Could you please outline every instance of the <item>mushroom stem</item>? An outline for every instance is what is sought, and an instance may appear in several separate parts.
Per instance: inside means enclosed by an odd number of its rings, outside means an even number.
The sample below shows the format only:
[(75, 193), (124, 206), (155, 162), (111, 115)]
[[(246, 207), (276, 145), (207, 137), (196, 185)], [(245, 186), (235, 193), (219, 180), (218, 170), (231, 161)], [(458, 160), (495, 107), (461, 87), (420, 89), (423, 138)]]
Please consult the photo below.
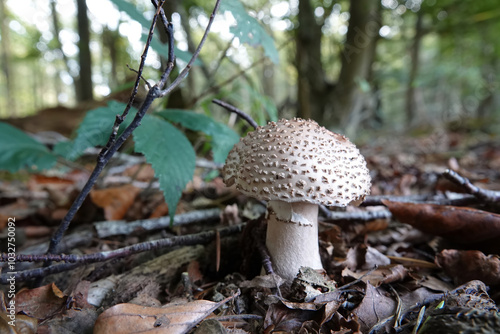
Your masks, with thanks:
[(304, 202), (290, 203), (279, 201), (270, 201), (268, 205), (267, 214), (268, 227), (267, 228), (266, 245), (269, 251), (275, 272), (287, 281), (291, 282), (297, 274), (300, 267), (304, 266), (316, 269), (323, 269), (319, 254), (318, 235), (318, 226), (317, 222), (318, 214), (318, 205)]

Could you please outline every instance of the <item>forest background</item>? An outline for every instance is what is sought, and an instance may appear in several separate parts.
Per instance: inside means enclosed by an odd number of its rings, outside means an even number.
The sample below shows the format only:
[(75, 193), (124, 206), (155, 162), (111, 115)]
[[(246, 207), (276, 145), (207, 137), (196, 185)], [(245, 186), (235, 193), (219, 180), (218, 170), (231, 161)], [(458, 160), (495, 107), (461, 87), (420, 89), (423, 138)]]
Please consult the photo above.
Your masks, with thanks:
[[(500, 7), (496, 1), (449, 0), (445, 1), (394, 0), (308, 1), (301, 0), (279, 1), (244, 0), (228, 2), (216, 18), (209, 39), (188, 79), (162, 103), (169, 108), (190, 109), (226, 123), (229, 115), (209, 102), (214, 98), (225, 100), (250, 114), (261, 124), (270, 119), (298, 116), (315, 119), (323, 125), (359, 139), (369, 130), (433, 132), (449, 128), (474, 130), (498, 134), (500, 113), (499, 78), (500, 40), (496, 37), (500, 27)], [(73, 107), (85, 101), (99, 100), (122, 91), (128, 93), (133, 85), (134, 74), (127, 66), (137, 68), (152, 11), (149, 1), (93, 0), (25, 1), (3, 0), (0, 7), (1, 37), (0, 118), (24, 117), (45, 108), (61, 105)], [(177, 62), (182, 68), (204, 31), (212, 3), (194, 0), (166, 2), (166, 12), (174, 25)], [(147, 62), (146, 78), (156, 79), (165, 60), (166, 48), (160, 35)]]

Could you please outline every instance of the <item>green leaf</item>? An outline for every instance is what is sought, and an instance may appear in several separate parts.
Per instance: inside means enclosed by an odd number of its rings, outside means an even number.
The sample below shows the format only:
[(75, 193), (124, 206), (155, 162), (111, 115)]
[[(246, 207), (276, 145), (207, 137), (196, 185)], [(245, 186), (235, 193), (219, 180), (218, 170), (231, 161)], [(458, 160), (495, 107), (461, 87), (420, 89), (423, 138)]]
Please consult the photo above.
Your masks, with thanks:
[(240, 140), (238, 134), (224, 124), (216, 122), (211, 118), (205, 115), (196, 113), (193, 111), (174, 109), (168, 109), (158, 112), (157, 114), (165, 119), (175, 123), (178, 123), (187, 128), (196, 131), (201, 131), (212, 138), (212, 148), (214, 162), (223, 163), (232, 147)]
[[(143, 29), (141, 39), (142, 43), (146, 43), (149, 29), (150, 29), (151, 21), (145, 18), (143, 14), (133, 4), (123, 0), (111, 0), (118, 8), (121, 11), (126, 13), (131, 19), (136, 21), (142, 25)], [(169, 56), (168, 55), (168, 49), (167, 45), (158, 40), (154, 35), (150, 45), (157, 53), (165, 57)], [(177, 58), (187, 63), (191, 59), (192, 55), (190, 52), (177, 49), (177, 47), (173, 47), (176, 49), (174, 51)], [(199, 65), (200, 61), (197, 59), (194, 63), (194, 65)]]
[(56, 156), (44, 145), (32, 138), (22, 131), (8, 124), (0, 122), (0, 170), (6, 170), (10, 172), (15, 172), (25, 168), (32, 171), (37, 171), (50, 168), (56, 163)]
[(265, 54), (273, 63), (277, 64), (279, 61), (279, 54), (274, 44), (274, 41), (256, 19), (248, 15), (240, 0), (223, 0), (221, 4), (221, 11), (230, 11), (234, 17), (238, 25), (230, 27), (230, 32), (239, 38), (241, 43), (247, 43), (252, 46), (261, 45), (263, 46)]
[(148, 29), (151, 24), (151, 22), (147, 19), (144, 16), (140, 11), (138, 11), (135, 5), (129, 2), (122, 0), (111, 0), (118, 8), (121, 11), (126, 13), (132, 19), (138, 22), (144, 27)]
[[(92, 147), (105, 145), (109, 138), (117, 114), (122, 114), (127, 104), (114, 101), (110, 101), (107, 106), (94, 109), (88, 112), (77, 130), (77, 135), (75, 139), (71, 141), (58, 143), (54, 148), (54, 152), (69, 160), (74, 160), (81, 156), (86, 149)], [(132, 108), (129, 113), (126, 119), (121, 125), (118, 134), (119, 136), (127, 126), (132, 122), (137, 110)]]
[(194, 173), (196, 156), (191, 144), (182, 132), (181, 132), (171, 124), (160, 118), (146, 114), (140, 125), (134, 132), (135, 150), (143, 154), (155, 171), (155, 176), (159, 179), (160, 189), (163, 191), (165, 200), (168, 205), (171, 219), (175, 216), (175, 209), (186, 185), (192, 178)]

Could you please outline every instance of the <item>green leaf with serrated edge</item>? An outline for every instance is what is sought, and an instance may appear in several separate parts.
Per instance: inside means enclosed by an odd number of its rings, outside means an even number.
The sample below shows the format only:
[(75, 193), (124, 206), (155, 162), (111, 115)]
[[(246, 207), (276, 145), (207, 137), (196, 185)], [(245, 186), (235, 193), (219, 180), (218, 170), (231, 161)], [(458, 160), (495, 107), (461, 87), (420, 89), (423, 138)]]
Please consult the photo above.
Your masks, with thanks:
[[(122, 0), (111, 0), (118, 8), (121, 11), (126, 13), (132, 20), (136, 21), (142, 25), (143, 29), (141, 37), (141, 42), (146, 43), (148, 35), (148, 31), (151, 25), (151, 21), (145, 18), (143, 14), (132, 4)], [(157, 53), (165, 57), (169, 56), (168, 55), (168, 47), (157, 39), (154, 35), (150, 45)], [(187, 63), (191, 59), (192, 55), (190, 52), (180, 50), (175, 47), (175, 53), (176, 57), (183, 61)], [(199, 65), (200, 63), (198, 59), (192, 65)]]
[[(74, 160), (81, 156), (86, 149), (92, 147), (105, 145), (109, 138), (117, 114), (122, 114), (127, 104), (114, 101), (110, 101), (107, 106), (94, 109), (88, 112), (77, 130), (77, 136), (71, 141), (58, 143), (54, 148), (55, 153), (69, 160)], [(127, 117), (120, 127), (118, 134), (119, 136), (123, 131), (132, 121), (137, 111), (136, 109), (131, 108)]]
[(212, 149), (214, 162), (223, 163), (232, 147), (239, 141), (239, 135), (227, 126), (221, 123), (215, 121), (211, 118), (203, 114), (199, 114), (188, 110), (168, 109), (156, 113), (160, 116), (172, 122), (181, 124), (182, 126), (195, 131), (201, 131), (212, 138)]
[(221, 4), (221, 11), (227, 11), (231, 12), (237, 22), (236, 26), (230, 27), (230, 32), (240, 39), (240, 43), (246, 43), (252, 46), (261, 45), (264, 49), (265, 54), (273, 63), (277, 64), (279, 61), (279, 53), (275, 46), (274, 41), (255, 18), (251, 17), (246, 11), (242, 4), (239, 0), (223, 0)]
[(0, 170), (6, 170), (10, 172), (15, 172), (22, 169), (26, 169), (32, 171), (38, 171), (50, 168), (56, 163), (56, 156), (44, 145), (34, 139), (22, 131), (8, 124), (0, 122)]
[(140, 23), (143, 27), (148, 28), (151, 24), (150, 20), (146, 19), (143, 14), (137, 9), (135, 5), (126, 1), (122, 0), (111, 0), (111, 2), (115, 4), (118, 8), (120, 11), (124, 12), (132, 19)]
[(166, 203), (168, 204), (170, 216), (172, 220), (175, 214), (175, 209), (186, 185), (192, 178), (194, 173), (196, 156), (193, 148), (191, 144), (182, 132), (166, 121), (160, 118), (146, 114), (140, 125), (134, 132), (135, 150), (145, 156), (147, 162), (151, 164), (159, 181), (160, 187), (163, 192)]

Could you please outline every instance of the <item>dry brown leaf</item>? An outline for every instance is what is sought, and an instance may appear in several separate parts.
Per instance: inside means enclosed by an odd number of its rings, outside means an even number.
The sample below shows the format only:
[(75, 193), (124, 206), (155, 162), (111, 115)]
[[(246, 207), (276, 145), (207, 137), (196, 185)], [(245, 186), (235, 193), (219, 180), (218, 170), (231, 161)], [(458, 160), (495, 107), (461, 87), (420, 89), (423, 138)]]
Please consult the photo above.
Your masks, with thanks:
[(298, 309), (291, 309), (280, 303), (275, 303), (270, 305), (267, 311), (264, 322), (264, 331), (268, 330), (272, 328), (272, 333), (289, 333), (298, 332), (302, 326), (303, 323), (314, 318), (317, 311), (304, 310)]
[(205, 300), (199, 300), (183, 304), (169, 304), (161, 308), (140, 306), (133, 304), (118, 304), (108, 309), (99, 316), (95, 324), (94, 330), (94, 334), (103, 334), (112, 333), (116, 334), (149, 333), (161, 333), (170, 334), (185, 333), (194, 327), (216, 309), (235, 297), (229, 297), (217, 303)]
[(48, 285), (33, 289), (23, 289), (16, 294), (16, 312), (22, 312), (31, 317), (42, 320), (52, 316), (63, 308), (66, 303), (67, 298), (59, 288), (53, 283)]
[(123, 218), (135, 200), (141, 189), (138, 188), (131, 185), (126, 185), (118, 187), (96, 190), (91, 190), (90, 197), (93, 203), (99, 207), (104, 209), (105, 216), (107, 220), (119, 220)]
[(437, 205), (433, 204), (422, 204), (395, 202), (385, 200), (381, 201), (387, 206), (395, 218), (401, 222), (408, 224), (426, 233), (446, 238), (452, 241), (463, 243), (472, 243), (495, 239), (500, 237), (500, 215), (471, 208)]
[(123, 175), (126, 176), (132, 177), (136, 180), (146, 182), (148, 182), (155, 178), (155, 174), (154, 170), (150, 164), (143, 164), (141, 165), (135, 165), (128, 168), (123, 172)]
[(365, 295), (359, 306), (352, 312), (357, 316), (360, 327), (362, 333), (368, 333), (369, 330), (382, 319), (386, 318), (394, 314), (396, 307), (396, 303), (392, 298), (388, 297), (384, 291), (371, 285), (372, 284), (367, 283)]
[(8, 315), (4, 313), (0, 313), (0, 333), (5, 334), (33, 334), (37, 333), (37, 328), (38, 320), (34, 318), (29, 317), (25, 315), (15, 315), (15, 326), (11, 326), (12, 322)]
[(390, 283), (400, 281), (406, 278), (408, 273), (405, 267), (401, 265), (392, 265), (388, 266), (380, 267), (374, 270), (367, 274), (370, 271), (354, 272), (346, 268), (342, 272), (342, 276), (344, 277), (348, 276), (356, 279), (360, 279), (364, 282), (369, 283), (376, 287), (380, 286), (382, 284)]
[(463, 251), (448, 249), (440, 252), (436, 257), (436, 263), (444, 269), (447, 274), (454, 278), (459, 284), (474, 280), (479, 280), (488, 285), (496, 285), (500, 284), (500, 258), (496, 255), (491, 255), (487, 256), (481, 252), (475, 250)]
[(368, 246), (364, 244), (359, 244), (349, 250), (345, 262), (344, 261), (345, 266), (352, 270), (360, 270), (364, 269), (368, 270), (373, 268), (377, 266), (389, 265), (391, 262), (389, 258), (385, 255), (381, 253), (376, 249), (372, 247)]

